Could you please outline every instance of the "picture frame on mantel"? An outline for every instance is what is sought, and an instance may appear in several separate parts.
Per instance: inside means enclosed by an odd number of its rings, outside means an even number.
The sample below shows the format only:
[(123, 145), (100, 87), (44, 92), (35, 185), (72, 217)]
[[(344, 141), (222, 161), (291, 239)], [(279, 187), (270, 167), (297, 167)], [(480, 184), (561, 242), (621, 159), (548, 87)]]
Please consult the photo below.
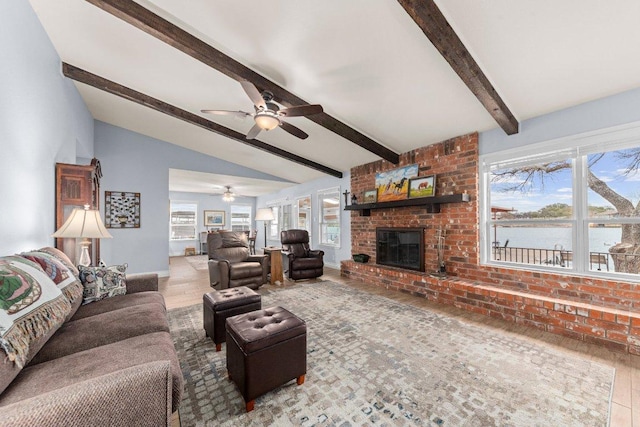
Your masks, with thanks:
[(225, 223), (225, 210), (204, 210), (204, 227), (224, 227)]
[(411, 179), (409, 183), (409, 189), (408, 198), (434, 197), (436, 192), (436, 175), (430, 175), (428, 176), (420, 177)]
[(377, 192), (374, 188), (373, 190), (369, 190), (364, 192), (363, 198), (363, 202), (361, 202), (367, 204), (370, 203), (376, 203), (377, 201)]
[(409, 180), (418, 176), (419, 169), (417, 164), (413, 164), (387, 171), (376, 173), (375, 183), (377, 194), (377, 202), (386, 202), (391, 201), (404, 200), (408, 198)]

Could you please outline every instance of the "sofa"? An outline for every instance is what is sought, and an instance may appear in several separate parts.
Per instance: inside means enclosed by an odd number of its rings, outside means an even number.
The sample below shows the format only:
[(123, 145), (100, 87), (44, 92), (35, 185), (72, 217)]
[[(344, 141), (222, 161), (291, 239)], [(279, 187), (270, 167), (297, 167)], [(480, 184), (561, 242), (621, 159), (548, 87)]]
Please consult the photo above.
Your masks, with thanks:
[(267, 281), (268, 265), (268, 258), (264, 255), (251, 255), (247, 233), (224, 230), (208, 233), (207, 239), (209, 260), (208, 265), (210, 280), (210, 286), (217, 290), (243, 286), (256, 290)]
[[(76, 269), (63, 253), (53, 248), (43, 248), (36, 251), (0, 258), (0, 319), (13, 316), (13, 323), (9, 329), (5, 323), (0, 324), (0, 354), (4, 353), (0, 366), (0, 426), (156, 426), (169, 425), (172, 413), (178, 409), (183, 389), (183, 378), (171, 336), (163, 297), (158, 291), (158, 277), (154, 274), (127, 276), (116, 268)], [(91, 285), (97, 284), (108, 290), (106, 294), (96, 294)]]

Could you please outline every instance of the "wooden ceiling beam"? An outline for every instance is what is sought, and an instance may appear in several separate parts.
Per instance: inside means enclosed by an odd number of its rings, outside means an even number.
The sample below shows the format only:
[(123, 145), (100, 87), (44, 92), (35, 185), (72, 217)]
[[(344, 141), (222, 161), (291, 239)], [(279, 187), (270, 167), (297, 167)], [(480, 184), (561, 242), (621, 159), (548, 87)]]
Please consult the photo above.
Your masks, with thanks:
[(167, 103), (84, 70), (63, 62), (62, 67), (63, 74), (73, 80), (96, 88), (144, 106), (199, 127), (269, 153), (338, 178), (344, 177), (341, 172), (255, 139), (247, 140), (243, 134)]
[(398, 0), (398, 1), (457, 74), (505, 132), (509, 135), (518, 133), (519, 123), (513, 115), (450, 25), (433, 0)]
[[(211, 67), (236, 80), (246, 80), (252, 83), (260, 90), (268, 90), (273, 93), (276, 101), (287, 107), (310, 104), (295, 95), (187, 32), (131, 0), (85, 0), (117, 17)], [(306, 117), (306, 118), (354, 143), (359, 146), (395, 164), (399, 163), (399, 154), (394, 152), (324, 112)]]

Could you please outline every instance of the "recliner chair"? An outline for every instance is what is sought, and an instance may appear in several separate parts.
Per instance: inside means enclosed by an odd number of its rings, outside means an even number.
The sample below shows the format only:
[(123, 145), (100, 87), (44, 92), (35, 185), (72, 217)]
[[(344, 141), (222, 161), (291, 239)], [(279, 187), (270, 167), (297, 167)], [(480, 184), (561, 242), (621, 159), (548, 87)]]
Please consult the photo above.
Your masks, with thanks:
[(323, 260), (324, 252), (321, 250), (310, 250), (309, 245), (309, 236), (307, 230), (294, 229), (290, 230), (285, 230), (281, 231), (281, 241), (283, 252), (288, 258), (288, 278), (294, 280), (314, 278), (321, 276), (323, 273)]
[(241, 286), (246, 286), (252, 289), (256, 290), (267, 281), (267, 257), (263, 255), (251, 255), (247, 238), (245, 233), (222, 230), (221, 231), (208, 233), (207, 239), (209, 262), (208, 262), (210, 281), (210, 286), (218, 290)]

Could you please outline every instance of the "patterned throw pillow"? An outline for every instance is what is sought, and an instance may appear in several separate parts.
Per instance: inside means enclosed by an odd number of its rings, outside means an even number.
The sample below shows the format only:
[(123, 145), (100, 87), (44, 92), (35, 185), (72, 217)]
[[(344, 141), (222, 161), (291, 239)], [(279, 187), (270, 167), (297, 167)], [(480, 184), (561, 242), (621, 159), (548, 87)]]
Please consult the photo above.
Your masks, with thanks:
[(74, 264), (67, 256), (65, 253), (56, 248), (50, 247), (45, 247), (38, 250), (38, 252), (44, 252), (49, 254), (57, 259), (69, 269), (77, 279), (79, 276), (78, 270)]
[(68, 300), (42, 269), (40, 265), (20, 256), (7, 256), (0, 259), (0, 345), (6, 353), (9, 360), (14, 362), (21, 369), (26, 362), (30, 346), (34, 342), (60, 327), (71, 310), (71, 306)]
[(117, 295), (122, 295), (126, 294), (126, 289), (125, 272), (128, 264), (105, 267), (90, 267), (78, 266), (80, 274), (80, 279), (84, 288), (83, 295), (83, 305)]

